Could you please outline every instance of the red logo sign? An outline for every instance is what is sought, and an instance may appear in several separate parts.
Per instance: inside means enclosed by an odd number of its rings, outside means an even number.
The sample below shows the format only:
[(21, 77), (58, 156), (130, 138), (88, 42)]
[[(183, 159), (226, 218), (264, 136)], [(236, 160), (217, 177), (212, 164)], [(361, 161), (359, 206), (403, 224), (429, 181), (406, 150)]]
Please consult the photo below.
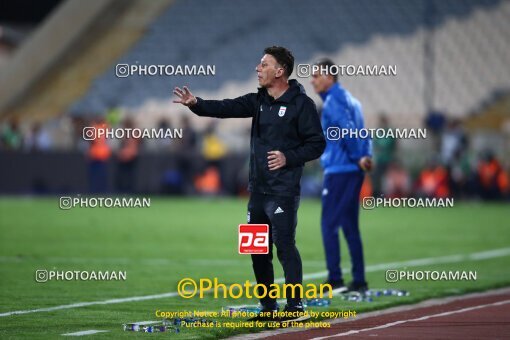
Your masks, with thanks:
[(269, 225), (265, 224), (239, 224), (239, 238), (238, 240), (239, 254), (269, 254)]

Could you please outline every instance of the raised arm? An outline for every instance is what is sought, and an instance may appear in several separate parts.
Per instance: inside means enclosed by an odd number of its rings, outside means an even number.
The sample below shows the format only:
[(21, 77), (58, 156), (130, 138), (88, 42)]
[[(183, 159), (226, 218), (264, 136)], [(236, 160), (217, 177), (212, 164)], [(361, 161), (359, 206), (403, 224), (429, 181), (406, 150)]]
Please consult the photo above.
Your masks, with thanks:
[(203, 116), (221, 118), (244, 118), (253, 117), (256, 106), (256, 93), (251, 93), (234, 99), (214, 100), (204, 100), (198, 97), (195, 97), (185, 85), (182, 90), (178, 87), (176, 87), (173, 92), (179, 99), (172, 102), (179, 103), (190, 108), (190, 110), (199, 116)]

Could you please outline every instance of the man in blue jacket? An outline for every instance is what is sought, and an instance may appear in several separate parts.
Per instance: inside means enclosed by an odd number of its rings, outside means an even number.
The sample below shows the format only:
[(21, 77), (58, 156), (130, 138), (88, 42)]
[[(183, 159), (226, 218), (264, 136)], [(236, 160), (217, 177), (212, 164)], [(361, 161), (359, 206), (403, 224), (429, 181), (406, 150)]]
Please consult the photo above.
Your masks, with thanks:
[[(322, 195), (322, 207), (321, 226), (328, 271), (328, 278), (326, 282), (339, 291), (364, 291), (368, 289), (365, 277), (364, 261), (362, 243), (359, 228), (359, 196), (364, 177), (364, 172), (370, 170), (372, 166), (371, 156), (372, 150), (371, 140), (367, 138), (363, 139), (356, 135), (357, 131), (364, 128), (363, 116), (360, 102), (355, 98), (337, 82), (337, 76), (331, 71), (335, 64), (330, 60), (326, 59), (317, 63), (315, 68), (319, 70), (314, 73), (311, 81), (315, 91), (320, 95), (324, 102), (322, 113), (322, 126), (326, 137), (326, 148), (321, 157), (321, 163), (324, 169), (324, 183)], [(345, 288), (340, 264), (339, 229), (342, 229), (348, 245), (352, 263), (352, 271), (353, 281)], [(342, 131), (354, 132), (342, 135)]]

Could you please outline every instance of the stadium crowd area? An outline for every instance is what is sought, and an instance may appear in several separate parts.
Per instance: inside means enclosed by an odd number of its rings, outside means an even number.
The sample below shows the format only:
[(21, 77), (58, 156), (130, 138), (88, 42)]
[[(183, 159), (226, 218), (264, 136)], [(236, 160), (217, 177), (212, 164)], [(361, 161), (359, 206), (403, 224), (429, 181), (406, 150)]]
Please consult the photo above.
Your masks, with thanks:
[[(426, 143), (411, 141), (417, 148), (409, 147), (409, 141), (374, 139), (375, 168), (366, 178), (363, 195), (450, 197), (473, 199), (508, 199), (510, 194), (508, 153), (504, 149), (509, 129), (492, 126), (484, 143), (476, 143), (488, 125), (476, 125), (476, 132), (466, 130), (466, 121), (470, 115), (482, 113), (480, 107), (498, 91), (503, 91), (508, 98), (510, 32), (507, 28), (510, 3), (500, 0), (440, 1), (403, 0), (381, 3), (366, 0), (339, 2), (334, 0), (321, 1), (295, 0), (290, 8), (285, 1), (272, 2), (271, 7), (280, 20), (269, 20), (253, 1), (239, 0), (233, 12), (230, 0), (212, 1), (177, 1), (167, 8), (149, 25), (140, 39), (119, 58), (112, 59), (110, 67), (95, 75), (86, 92), (78, 98), (63, 112), (45, 108), (55, 114), (45, 116), (35, 109), (31, 119), (48, 119), (41, 123), (27, 123), (22, 117), (0, 120), (0, 156), (3, 162), (18, 162), (0, 167), (0, 193), (116, 192), (121, 193), (137, 193), (141, 192), (188, 195), (244, 195), (248, 176), (248, 157), (249, 127), (232, 120), (219, 123), (203, 119), (198, 125), (188, 112), (172, 112), (176, 109), (168, 104), (170, 88), (186, 84), (204, 98), (230, 98), (253, 89), (256, 84), (253, 70), (263, 47), (276, 43), (289, 47), (296, 57), (296, 63), (311, 63), (321, 56), (330, 56), (336, 63), (367, 65), (398, 65), (398, 77), (343, 77), (341, 83), (362, 101), (367, 127), (426, 127), (429, 132)], [(183, 139), (85, 141), (82, 128), (102, 124), (112, 127), (175, 127), (184, 129)], [(166, 77), (132, 76), (119, 78), (116, 74), (116, 65), (136, 63), (150, 65), (216, 65), (218, 73), (210, 77)], [(319, 161), (307, 164), (302, 181), (302, 194), (309, 196), (320, 196), (323, 176)], [(7, 62), (28, 34), (22, 30), (21, 39), (5, 30), (0, 37), (0, 69), (10, 67)], [(130, 112), (144, 112), (143, 123), (119, 113), (109, 107), (117, 107)], [(60, 161), (73, 170), (55, 170), (54, 159), (43, 155), (61, 154)], [(19, 170), (11, 176), (9, 168), (36, 166), (47, 162), (40, 172)], [(422, 117), (433, 108), (439, 108), (450, 115), (438, 114), (421, 123)], [(96, 60), (83, 60), (83, 72), (87, 73)], [(6, 153), (22, 155), (40, 155), (41, 159), (29, 157), (3, 157)], [(313, 94), (308, 79), (300, 79), (309, 94)], [(75, 176), (62, 178), (60, 171), (72, 172)], [(68, 164), (63, 156), (73, 154), (73, 163)], [(276, 42), (274, 32), (294, 32), (282, 35)], [(81, 182), (70, 188), (64, 182)], [(492, 136), (500, 137), (498, 143), (492, 143)], [(71, 96), (64, 87), (62, 97)], [(93, 113), (106, 112), (100, 119)], [(194, 20), (189, 20), (188, 13), (194, 13)]]
[[(136, 180), (139, 169), (140, 155), (149, 153), (162, 159), (171, 158), (176, 160), (170, 168), (164, 169), (160, 174), (160, 193), (186, 195), (244, 195), (248, 176), (248, 149), (241, 151), (232, 151), (228, 144), (218, 131), (216, 121), (212, 121), (202, 130), (197, 130), (186, 116), (173, 120), (162, 118), (154, 128), (163, 129), (177, 127), (183, 129), (183, 138), (173, 139), (146, 139), (124, 138), (120, 140), (100, 138), (90, 141), (83, 139), (83, 128), (87, 126), (137, 128), (136, 120), (132, 118), (122, 118), (113, 110), (104, 117), (96, 116), (92, 118), (66, 117), (43, 124), (21, 125), (17, 119), (8, 120), (0, 127), (0, 153), (22, 153), (81, 152), (86, 159), (89, 193), (136, 193)], [(375, 168), (366, 178), (362, 192), (363, 196), (408, 197), (453, 197), (463, 199), (501, 200), (510, 198), (509, 170), (491, 149), (476, 153), (470, 149), (470, 137), (459, 120), (449, 119), (442, 115), (437, 115), (426, 120), (424, 124), (432, 140), (434, 156), (410, 164), (402, 159), (398, 140), (391, 138), (377, 138), (373, 140)], [(319, 196), (321, 191), (322, 174), (319, 161), (308, 163), (302, 181), (302, 193), (306, 196)], [(242, 162), (233, 186), (224, 186), (227, 180), (233, 181), (224, 170), (234, 165), (227, 156), (237, 153)], [(386, 129), (393, 127), (387, 115), (381, 114), (378, 119), (378, 127)], [(108, 165), (114, 168), (113, 173), (108, 171)], [(108, 180), (108, 176), (114, 176), (113, 181)]]

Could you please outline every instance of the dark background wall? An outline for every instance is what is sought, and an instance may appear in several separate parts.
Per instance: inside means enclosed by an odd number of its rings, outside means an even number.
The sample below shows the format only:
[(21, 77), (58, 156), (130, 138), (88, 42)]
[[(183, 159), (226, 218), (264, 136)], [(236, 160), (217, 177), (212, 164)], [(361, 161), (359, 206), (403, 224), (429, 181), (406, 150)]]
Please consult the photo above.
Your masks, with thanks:
[[(88, 160), (81, 152), (8, 152), (2, 151), (0, 155), (0, 194), (49, 194), (72, 193), (88, 193)], [(207, 165), (206, 161), (199, 155), (170, 154), (141, 154), (138, 160), (134, 183), (134, 192), (155, 194), (160, 193), (168, 193), (169, 188), (165, 184), (169, 177), (179, 177), (184, 181), (188, 180), (183, 185), (189, 188), (192, 183), (192, 178), (204, 170)], [(230, 194), (235, 194), (243, 190), (246, 186), (242, 179), (248, 175), (242, 176), (247, 154), (231, 154), (219, 163), (223, 185), (223, 192)], [(115, 161), (111, 160), (108, 162), (109, 180), (109, 192), (114, 192), (116, 168)], [(186, 167), (182, 164), (191, 164)]]

